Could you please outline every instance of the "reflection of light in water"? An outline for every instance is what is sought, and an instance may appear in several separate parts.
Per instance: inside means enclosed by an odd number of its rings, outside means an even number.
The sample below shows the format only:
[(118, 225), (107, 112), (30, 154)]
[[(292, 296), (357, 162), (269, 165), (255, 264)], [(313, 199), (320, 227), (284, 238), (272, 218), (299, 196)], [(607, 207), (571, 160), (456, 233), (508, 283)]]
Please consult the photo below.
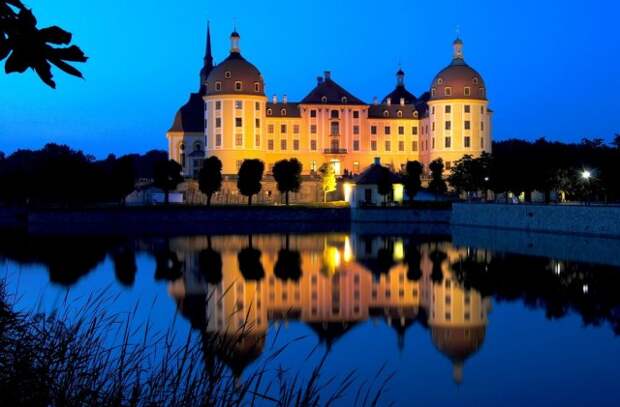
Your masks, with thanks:
[(324, 253), (324, 259), (327, 270), (329, 274), (333, 274), (340, 265), (341, 263), (341, 257), (340, 253), (336, 247), (331, 246), (327, 246)]
[(559, 275), (562, 271), (562, 266), (561, 262), (556, 262), (554, 266), (554, 270), (555, 274)]
[(393, 259), (396, 261), (400, 261), (404, 259), (404, 249), (403, 240), (399, 240), (394, 243)]
[(353, 256), (349, 237), (347, 236), (345, 237), (344, 248), (344, 254), (343, 252), (344, 261), (348, 263), (352, 260)]
[(587, 284), (585, 285), (583, 285), (583, 292), (584, 294), (588, 293), (588, 290), (589, 288)]

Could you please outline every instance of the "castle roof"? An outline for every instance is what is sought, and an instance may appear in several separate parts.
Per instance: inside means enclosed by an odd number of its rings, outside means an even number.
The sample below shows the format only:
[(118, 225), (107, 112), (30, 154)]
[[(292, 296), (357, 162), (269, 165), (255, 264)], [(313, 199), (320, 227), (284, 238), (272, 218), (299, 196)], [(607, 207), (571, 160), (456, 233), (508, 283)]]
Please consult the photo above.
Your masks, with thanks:
[(200, 93), (191, 93), (189, 99), (177, 112), (169, 132), (195, 132), (204, 133), (204, 102)]
[(334, 104), (357, 105), (367, 105), (363, 101), (353, 95), (331, 79), (329, 72), (326, 72), (324, 79), (320, 77), (316, 87), (300, 102), (303, 104)]

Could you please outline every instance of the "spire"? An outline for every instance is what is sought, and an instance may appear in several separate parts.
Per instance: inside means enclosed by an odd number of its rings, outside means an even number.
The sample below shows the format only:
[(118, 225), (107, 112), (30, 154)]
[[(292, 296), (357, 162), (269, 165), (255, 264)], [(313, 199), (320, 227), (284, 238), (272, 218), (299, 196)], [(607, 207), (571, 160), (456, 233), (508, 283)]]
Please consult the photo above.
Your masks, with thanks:
[(397, 82), (397, 86), (404, 86), (404, 78), (405, 74), (400, 65), (399, 63), (399, 69), (396, 74)]
[(204, 93), (206, 89), (204, 85), (206, 81), (209, 74), (214, 66), (211, 48), (210, 21), (208, 22), (207, 27), (206, 42), (206, 46), (203, 66), (200, 72), (200, 94)]
[(231, 46), (230, 52), (233, 53), (240, 53), (240, 49), (239, 44), (240, 40), (240, 36), (236, 30), (236, 26), (235, 24), (234, 30), (231, 34), (230, 36)]
[(463, 51), (463, 42), (460, 38), (460, 34), (457, 28), (457, 36), (453, 43), (453, 59), (456, 60), (461, 60), (461, 62), (464, 58)]

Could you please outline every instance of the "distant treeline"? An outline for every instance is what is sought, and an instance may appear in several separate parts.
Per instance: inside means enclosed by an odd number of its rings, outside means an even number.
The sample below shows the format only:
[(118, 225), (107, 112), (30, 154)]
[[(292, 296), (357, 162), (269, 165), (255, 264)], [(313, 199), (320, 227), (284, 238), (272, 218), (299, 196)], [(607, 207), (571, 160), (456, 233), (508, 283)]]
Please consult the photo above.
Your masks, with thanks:
[(94, 203), (121, 203), (128, 194), (133, 191), (137, 182), (142, 179), (153, 179), (156, 166), (168, 160), (166, 152), (154, 150), (143, 155), (133, 154), (117, 157), (111, 154), (105, 160), (97, 160), (93, 157), (64, 145), (49, 144), (39, 150), (19, 150), (8, 156), (0, 153), (0, 201), (13, 205), (38, 204), (79, 205)]

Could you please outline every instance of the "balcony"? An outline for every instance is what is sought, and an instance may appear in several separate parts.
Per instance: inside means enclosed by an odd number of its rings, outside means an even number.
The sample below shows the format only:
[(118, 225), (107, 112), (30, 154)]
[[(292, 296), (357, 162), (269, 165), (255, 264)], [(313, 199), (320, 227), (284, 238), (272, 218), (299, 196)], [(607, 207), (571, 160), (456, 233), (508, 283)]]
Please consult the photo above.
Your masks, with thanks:
[(345, 154), (347, 153), (347, 149), (343, 148), (327, 148), (323, 150), (324, 154)]

